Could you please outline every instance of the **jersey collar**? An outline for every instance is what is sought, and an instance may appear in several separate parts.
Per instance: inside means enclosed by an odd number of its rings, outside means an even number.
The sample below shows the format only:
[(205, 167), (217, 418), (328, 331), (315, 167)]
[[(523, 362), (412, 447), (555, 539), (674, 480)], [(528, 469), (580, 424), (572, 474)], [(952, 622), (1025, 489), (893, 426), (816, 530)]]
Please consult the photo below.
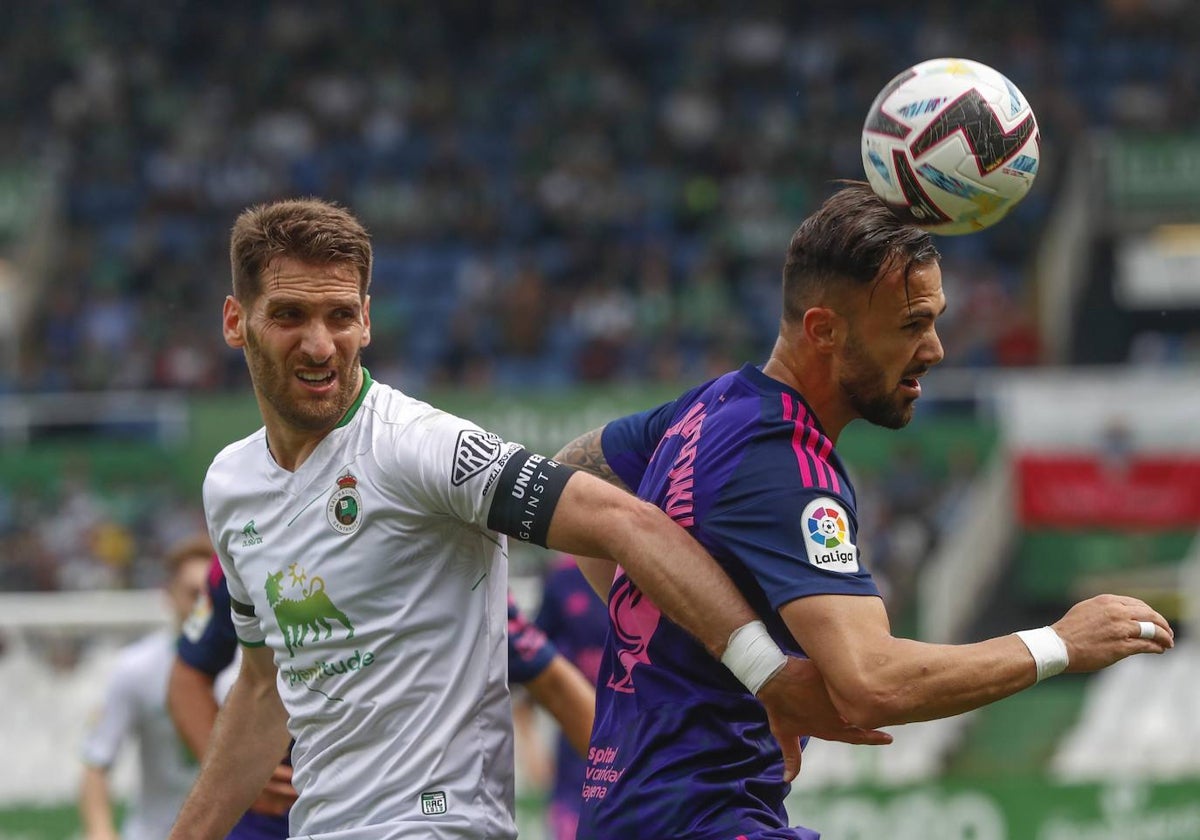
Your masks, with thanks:
[(362, 384), (358, 395), (355, 400), (346, 412), (335, 428), (341, 428), (347, 425), (352, 421), (360, 407), (373, 381), (368, 371), (365, 367), (361, 367), (362, 377)]

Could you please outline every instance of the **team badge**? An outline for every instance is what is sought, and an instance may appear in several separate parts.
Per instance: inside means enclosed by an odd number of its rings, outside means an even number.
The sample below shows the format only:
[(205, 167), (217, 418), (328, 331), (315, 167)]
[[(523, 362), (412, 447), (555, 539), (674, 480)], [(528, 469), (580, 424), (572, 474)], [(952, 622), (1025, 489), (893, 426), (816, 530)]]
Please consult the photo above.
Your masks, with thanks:
[(827, 496), (813, 500), (806, 506), (801, 516), (806, 554), (811, 564), (821, 569), (843, 573), (859, 572), (858, 549), (851, 541), (848, 515), (840, 503)]
[(362, 498), (357, 489), (357, 479), (348, 472), (337, 480), (337, 488), (331, 496), (327, 505), (327, 518), (330, 525), (339, 533), (350, 534), (358, 530), (361, 524), (362, 510)]

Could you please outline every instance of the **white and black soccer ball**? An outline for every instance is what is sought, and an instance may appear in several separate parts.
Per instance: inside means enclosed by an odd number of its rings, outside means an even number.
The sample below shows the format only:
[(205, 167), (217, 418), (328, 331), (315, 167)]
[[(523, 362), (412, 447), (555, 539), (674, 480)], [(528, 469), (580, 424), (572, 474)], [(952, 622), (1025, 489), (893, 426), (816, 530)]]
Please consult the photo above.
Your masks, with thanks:
[(1004, 75), (984, 64), (967, 59), (941, 58), (925, 61), (900, 73), (883, 88), (870, 108), (862, 133), (862, 155), (866, 176), (873, 189), (903, 219), (937, 234), (954, 235), (979, 231), (998, 222), (1029, 192), (1040, 163), (1040, 138), (1035, 116), (1023, 95)]

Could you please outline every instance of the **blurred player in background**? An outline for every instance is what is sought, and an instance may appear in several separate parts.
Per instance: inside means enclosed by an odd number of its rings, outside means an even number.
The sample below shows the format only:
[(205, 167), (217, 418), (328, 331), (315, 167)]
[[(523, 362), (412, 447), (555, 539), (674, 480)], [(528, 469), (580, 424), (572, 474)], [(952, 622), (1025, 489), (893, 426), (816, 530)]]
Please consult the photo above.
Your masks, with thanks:
[[(866, 185), (852, 183), (839, 190), (799, 227), (791, 240), (783, 272), (783, 318), (774, 351), (764, 366), (744, 365), (657, 408), (617, 420), (570, 443), (557, 457), (635, 490), (664, 509), (718, 558), (763, 619), (729, 646), (774, 644), (815, 661), (841, 714), (862, 726), (881, 726), (951, 716), (1003, 698), (1058, 672), (1097, 670), (1134, 653), (1162, 652), (1173, 645), (1172, 629), (1160, 615), (1138, 599), (1105, 595), (1075, 605), (1056, 625), (967, 645), (931, 645), (892, 636), (885, 608), (859, 551), (854, 489), (833, 445), (846, 425), (857, 418), (891, 429), (908, 424), (921, 391), (919, 379), (944, 356), (934, 323), (945, 307), (938, 253), (926, 231), (904, 226)], [(788, 827), (778, 753), (758, 703), (681, 630), (619, 568), (614, 581), (611, 564), (580, 560), (596, 588), (608, 593), (611, 627), (598, 684), (597, 708), (579, 834), (583, 838), (816, 838), (815, 831)]]
[[(182, 627), (168, 687), (167, 704), (172, 718), (181, 736), (195, 756), (202, 758), (207, 749), (219, 708), (219, 702), (229, 687), (223, 675), (240, 662), (236, 633), (230, 613), (230, 598), (223, 571), (214, 556), (209, 569), (206, 592), (202, 594)], [(277, 840), (288, 837), (288, 812), (297, 795), (291, 781), (290, 757), (285, 755), (258, 797), (227, 836), (232, 840)]]
[(508, 655), (510, 683), (523, 686), (536, 703), (546, 709), (559, 725), (563, 739), (578, 757), (586, 754), (594, 715), (595, 692), (592, 681), (576, 667), (541, 629), (525, 617), (510, 592), (508, 598)]
[[(596, 684), (608, 626), (608, 615), (603, 601), (599, 600), (571, 555), (559, 555), (548, 569), (535, 622), (542, 629), (557, 648), (587, 678), (590, 687)], [(554, 773), (547, 816), (551, 838), (555, 840), (574, 840), (579, 817), (580, 797), (584, 779), (587, 737), (582, 750), (567, 738), (565, 730), (557, 739), (554, 760)]]
[[(210, 534), (224, 570), (243, 656), (239, 673), (221, 712), (199, 776), (170, 835), (175, 838), (222, 838), (258, 795), (293, 733), (294, 783), (300, 795), (290, 813), (292, 834), (363, 840), (373, 838), (514, 837), (512, 727), (505, 656), (506, 535), (559, 550), (611, 558), (630, 571), (659, 604), (718, 657), (754, 613), (709, 555), (663, 512), (585, 473), (576, 472), (372, 380), (359, 361), (370, 336), (371, 245), (363, 226), (345, 210), (316, 199), (252, 207), (237, 218), (232, 235), (233, 294), (225, 299), (224, 340), (244, 353), (265, 427), (220, 452), (206, 475), (203, 496)], [(885, 742), (888, 736), (847, 726), (835, 712), (813, 665), (774, 650), (725, 659), (771, 711), (774, 730), (796, 765), (799, 734), (814, 732), (857, 742)]]
[[(102, 708), (90, 727), (82, 748), (83, 771), (79, 807), (86, 840), (160, 840), (165, 837), (196, 775), (197, 765), (177, 734), (166, 709), (167, 686), (178, 628), (203, 589), (213, 550), (206, 536), (200, 534), (172, 545), (165, 556), (165, 590), (173, 626), (151, 634), (121, 650), (107, 685)], [(122, 747), (131, 738), (137, 742), (140, 768), (138, 788), (117, 832), (109, 775)]]

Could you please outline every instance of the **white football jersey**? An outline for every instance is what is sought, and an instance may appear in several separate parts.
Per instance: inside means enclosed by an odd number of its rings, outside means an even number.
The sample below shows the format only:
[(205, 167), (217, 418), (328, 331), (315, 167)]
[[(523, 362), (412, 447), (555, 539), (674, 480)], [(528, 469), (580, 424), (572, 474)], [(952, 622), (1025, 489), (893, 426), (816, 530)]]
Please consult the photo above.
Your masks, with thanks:
[(179, 737), (166, 708), (166, 693), (170, 670), (175, 657), (175, 635), (168, 630), (149, 635), (123, 648), (119, 653), (106, 689), (102, 708), (89, 728), (82, 747), (82, 761), (92, 767), (111, 768), (125, 742), (132, 737), (137, 743), (139, 764), (138, 787), (122, 821), (121, 835), (124, 840), (160, 840), (167, 836), (198, 771), (198, 764)]
[(520, 447), (370, 379), (365, 370), (360, 399), (295, 473), (280, 468), (270, 455), (263, 429), (220, 452), (204, 483), (204, 503), (210, 534), (226, 573), (238, 635), (244, 645), (270, 645), (278, 670), (278, 684), (296, 741), (292, 756), (299, 799), (291, 812), (291, 833), (324, 840), (380, 840), (390, 838), (514, 838), (511, 715), (507, 685), (506, 630), (507, 539), (486, 526), (500, 470)]

